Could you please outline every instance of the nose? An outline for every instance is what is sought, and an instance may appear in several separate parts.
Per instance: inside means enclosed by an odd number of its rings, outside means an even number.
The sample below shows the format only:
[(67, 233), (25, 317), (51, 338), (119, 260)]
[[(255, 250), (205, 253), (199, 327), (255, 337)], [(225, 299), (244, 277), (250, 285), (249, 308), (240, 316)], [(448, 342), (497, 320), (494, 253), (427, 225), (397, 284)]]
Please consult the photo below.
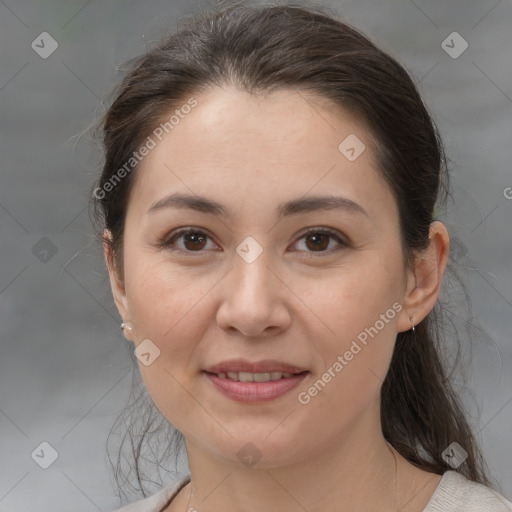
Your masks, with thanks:
[(227, 331), (238, 332), (246, 336), (257, 337), (267, 337), (286, 329), (291, 324), (291, 316), (286, 302), (289, 298), (290, 292), (287, 288), (267, 257), (268, 252), (264, 251), (256, 260), (249, 263), (237, 254), (234, 256), (232, 269), (222, 282), (222, 301), (217, 311), (216, 320), (220, 328)]

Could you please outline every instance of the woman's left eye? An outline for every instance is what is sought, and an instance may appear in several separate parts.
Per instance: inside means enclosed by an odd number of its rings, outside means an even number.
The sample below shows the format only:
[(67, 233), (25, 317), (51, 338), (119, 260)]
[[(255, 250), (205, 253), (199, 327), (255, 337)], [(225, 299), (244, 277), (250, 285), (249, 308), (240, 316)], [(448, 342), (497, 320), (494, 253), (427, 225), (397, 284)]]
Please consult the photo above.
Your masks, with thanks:
[[(165, 238), (159, 243), (159, 247), (174, 251), (180, 251), (188, 253), (199, 253), (208, 248), (208, 240), (212, 240), (207, 234), (200, 230), (196, 229), (183, 229), (176, 232), (170, 236)], [(339, 248), (348, 247), (349, 243), (340, 237), (337, 232), (326, 228), (313, 228), (303, 234), (293, 245), (298, 245), (304, 238), (305, 251), (315, 253), (330, 253), (337, 250), (336, 245)], [(182, 240), (181, 247), (177, 247), (177, 240)], [(331, 245), (334, 240), (334, 247)]]
[[(330, 253), (337, 249), (336, 246), (347, 247), (349, 244), (337, 234), (337, 232), (324, 228), (313, 228), (302, 235), (299, 239), (297, 243), (303, 239), (304, 239), (304, 243), (307, 249), (313, 249), (306, 252), (321, 253)], [(334, 248), (329, 244), (335, 239)]]

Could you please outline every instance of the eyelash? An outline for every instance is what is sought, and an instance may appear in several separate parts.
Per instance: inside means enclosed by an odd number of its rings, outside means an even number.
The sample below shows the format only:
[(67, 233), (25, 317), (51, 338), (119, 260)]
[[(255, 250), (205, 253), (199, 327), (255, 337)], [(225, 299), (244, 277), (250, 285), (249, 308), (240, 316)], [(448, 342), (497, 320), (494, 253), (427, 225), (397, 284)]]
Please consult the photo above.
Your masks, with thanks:
[[(194, 228), (184, 228), (177, 231), (159, 241), (157, 245), (159, 248), (175, 252), (182, 252), (194, 256), (201, 256), (204, 250), (192, 251), (184, 249), (177, 249), (171, 246), (179, 238), (187, 234), (197, 234), (204, 235), (211, 240), (210, 236), (202, 230)], [(348, 248), (352, 245), (347, 241), (340, 237), (336, 231), (328, 228), (312, 228), (301, 234), (296, 243), (311, 233), (318, 234), (327, 235), (336, 240), (339, 244), (338, 248), (316, 252), (314, 251), (308, 251), (310, 255), (309, 257), (320, 257), (331, 254), (344, 248)]]

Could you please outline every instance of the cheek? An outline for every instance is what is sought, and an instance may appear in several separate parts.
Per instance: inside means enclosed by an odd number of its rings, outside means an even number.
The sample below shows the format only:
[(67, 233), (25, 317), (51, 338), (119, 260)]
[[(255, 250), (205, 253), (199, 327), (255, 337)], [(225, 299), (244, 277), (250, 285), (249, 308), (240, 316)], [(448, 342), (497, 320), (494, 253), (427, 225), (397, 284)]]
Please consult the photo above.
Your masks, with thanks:
[(356, 336), (360, 332), (376, 323), (385, 312), (391, 309), (385, 320), (386, 329), (379, 324), (379, 330), (389, 330), (389, 325), (397, 323), (396, 312), (392, 307), (393, 303), (400, 299), (400, 290), (399, 269), (394, 269), (379, 262), (377, 253), (375, 258), (365, 258), (366, 262), (361, 259), (360, 264), (350, 266), (344, 271), (323, 282), (316, 282), (309, 286), (312, 308), (334, 332), (334, 336), (341, 340)]
[(168, 264), (143, 258), (135, 258), (132, 253), (132, 259), (126, 262), (126, 274), (129, 278), (126, 292), (129, 297), (130, 310), (133, 324), (136, 332), (137, 346), (150, 340), (158, 349), (159, 355), (147, 367), (140, 359), (138, 363), (141, 374), (149, 393), (160, 410), (170, 419), (178, 421), (180, 416), (175, 414), (190, 403), (190, 396), (183, 389), (192, 372), (197, 372), (197, 361), (193, 356), (198, 344), (203, 339), (211, 317), (205, 308), (208, 308), (208, 292), (212, 290), (216, 281), (216, 276), (205, 276), (198, 278), (184, 271), (177, 271)]
[(213, 276), (200, 278), (182, 270), (178, 270), (168, 263), (157, 260), (153, 261), (148, 257), (146, 261), (141, 257), (134, 260), (129, 268), (131, 272), (130, 285), (126, 292), (129, 297), (130, 307), (134, 323), (137, 327), (138, 337), (154, 338), (167, 346), (182, 345), (188, 344), (183, 338), (187, 333), (189, 328), (199, 324), (190, 320), (196, 316), (203, 306), (203, 302), (214, 283)]
[(318, 289), (316, 293), (315, 312), (329, 328), (329, 334), (319, 337), (314, 337), (317, 350), (322, 356), (326, 380), (330, 382), (328, 386), (331, 390), (324, 399), (334, 404), (343, 401), (348, 405), (356, 402), (362, 405), (377, 393), (389, 367), (397, 332), (398, 315), (402, 308), (399, 302), (400, 296), (396, 270), (375, 261), (373, 265), (359, 267), (354, 266), (345, 274), (341, 275)]
[(194, 357), (198, 343), (204, 336), (206, 314), (204, 307), (207, 301), (202, 300), (210, 288), (201, 281), (188, 279), (182, 274), (175, 272), (171, 275), (155, 265), (142, 271), (132, 280), (130, 292), (131, 296), (130, 303), (136, 328), (138, 345), (148, 339), (158, 348), (159, 354), (150, 365), (146, 366), (139, 359), (138, 364), (146, 388), (153, 402), (166, 419), (180, 431), (186, 432), (188, 424), (186, 420), (191, 414), (195, 417), (201, 417), (204, 412), (192, 399), (188, 390), (191, 373), (197, 371), (197, 361)]

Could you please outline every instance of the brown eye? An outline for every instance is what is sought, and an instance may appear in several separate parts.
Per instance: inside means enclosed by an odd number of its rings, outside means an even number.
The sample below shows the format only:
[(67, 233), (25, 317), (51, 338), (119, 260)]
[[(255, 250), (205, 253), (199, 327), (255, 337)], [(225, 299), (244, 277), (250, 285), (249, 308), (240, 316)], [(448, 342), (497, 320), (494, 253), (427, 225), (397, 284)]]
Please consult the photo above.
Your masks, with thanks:
[(197, 232), (191, 232), (183, 235), (184, 245), (187, 250), (197, 250), (203, 249), (206, 243), (207, 236), (201, 233)]
[(200, 253), (207, 247), (210, 237), (202, 231), (195, 229), (184, 229), (176, 232), (158, 244), (160, 247), (172, 251), (179, 251), (191, 253), (192, 252)]
[(314, 233), (308, 234), (305, 238), (307, 247), (315, 251), (318, 250), (324, 250), (328, 247), (331, 236), (323, 233)]
[(304, 240), (305, 252), (314, 253), (319, 253), (319, 255), (329, 254), (335, 251), (349, 246), (350, 244), (339, 236), (337, 232), (329, 230), (325, 228), (313, 228), (301, 236), (298, 242)]

